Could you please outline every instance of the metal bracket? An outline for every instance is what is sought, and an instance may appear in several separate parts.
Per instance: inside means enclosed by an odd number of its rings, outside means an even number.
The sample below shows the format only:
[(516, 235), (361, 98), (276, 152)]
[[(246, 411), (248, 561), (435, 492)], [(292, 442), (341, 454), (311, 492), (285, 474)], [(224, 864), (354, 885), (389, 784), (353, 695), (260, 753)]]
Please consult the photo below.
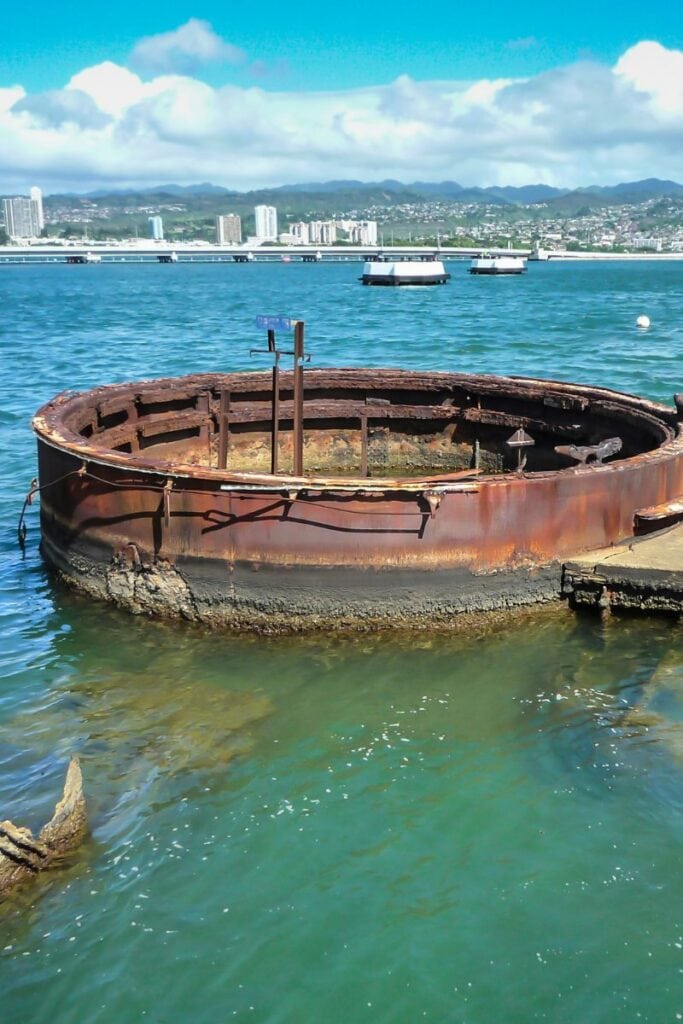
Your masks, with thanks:
[(585, 466), (590, 458), (594, 465), (602, 465), (604, 460), (618, 453), (622, 448), (622, 440), (618, 437), (614, 437), (605, 440), (594, 446), (563, 445), (555, 446), (554, 451), (558, 454), (566, 456)]

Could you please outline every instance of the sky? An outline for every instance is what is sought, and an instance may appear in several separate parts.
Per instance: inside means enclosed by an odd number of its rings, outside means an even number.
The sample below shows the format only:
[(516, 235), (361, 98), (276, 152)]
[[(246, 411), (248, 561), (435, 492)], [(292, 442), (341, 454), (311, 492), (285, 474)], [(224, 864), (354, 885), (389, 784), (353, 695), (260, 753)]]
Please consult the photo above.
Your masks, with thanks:
[(450, 0), (334, 3), (211, 0), (197, 3), (119, 0), (115, 3), (36, 0), (24, 8), (15, 3), (3, 13), (0, 47), (0, 193), (25, 193), (37, 183), (46, 193), (209, 181), (242, 191), (271, 185), (339, 179), (422, 181), (455, 180), (466, 186), (546, 184), (573, 187), (659, 177), (683, 181), (683, 13), (671, 0), (515, 3)]

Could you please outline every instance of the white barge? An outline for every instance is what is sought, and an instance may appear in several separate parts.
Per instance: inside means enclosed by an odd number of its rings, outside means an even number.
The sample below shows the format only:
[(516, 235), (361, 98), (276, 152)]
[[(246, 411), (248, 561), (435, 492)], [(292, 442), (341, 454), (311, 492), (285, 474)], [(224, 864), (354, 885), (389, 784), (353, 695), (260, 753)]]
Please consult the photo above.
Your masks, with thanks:
[(493, 256), (483, 255), (472, 260), (468, 273), (479, 275), (518, 275), (524, 273), (527, 269), (525, 258), (513, 256)]
[(430, 257), (426, 259), (401, 259), (386, 261), (380, 258), (366, 261), (363, 267), (363, 273), (360, 279), (364, 285), (383, 286), (437, 285), (446, 284), (451, 275), (446, 271), (442, 261)]

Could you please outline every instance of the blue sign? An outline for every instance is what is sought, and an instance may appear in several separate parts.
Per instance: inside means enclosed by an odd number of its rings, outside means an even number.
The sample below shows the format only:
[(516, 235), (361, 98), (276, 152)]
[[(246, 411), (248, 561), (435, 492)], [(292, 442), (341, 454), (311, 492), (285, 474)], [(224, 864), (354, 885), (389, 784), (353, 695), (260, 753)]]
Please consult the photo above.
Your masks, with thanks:
[(260, 329), (273, 330), (288, 331), (292, 330), (297, 320), (286, 317), (276, 316), (267, 316), (261, 315), (256, 317), (256, 327)]

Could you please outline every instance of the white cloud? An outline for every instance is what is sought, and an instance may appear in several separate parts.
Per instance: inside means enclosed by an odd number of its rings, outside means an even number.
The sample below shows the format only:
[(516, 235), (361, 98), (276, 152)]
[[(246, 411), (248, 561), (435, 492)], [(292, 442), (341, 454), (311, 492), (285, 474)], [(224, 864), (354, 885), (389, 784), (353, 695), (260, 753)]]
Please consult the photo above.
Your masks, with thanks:
[(20, 86), (4, 88), (0, 87), (0, 114), (6, 113), (19, 101), (23, 99), (26, 94), (24, 89)]
[(63, 126), (70, 125), (83, 129), (100, 128), (110, 122), (111, 118), (95, 102), (92, 97), (77, 89), (62, 89), (23, 97), (12, 107), (15, 114), (28, 113), (30, 123), (35, 126), (58, 129)]
[(245, 55), (241, 49), (226, 41), (216, 34), (209, 22), (193, 18), (175, 30), (147, 37), (138, 42), (131, 53), (131, 64), (144, 72), (171, 72), (192, 73), (207, 64), (217, 62), (237, 63), (243, 60)]
[(28, 96), (19, 85), (0, 90), (0, 191), (38, 180), (46, 190), (209, 180), (242, 189), (289, 182), (346, 177), (436, 180), (454, 178), (466, 184), (520, 184), (539, 181), (568, 186), (652, 177), (681, 178), (680, 152), (683, 141), (683, 53), (643, 41), (625, 52), (613, 68), (593, 61), (561, 67), (527, 79), (419, 82), (405, 75), (384, 86), (332, 92), (275, 92), (232, 85), (214, 88), (189, 75), (161, 74), (146, 81), (128, 69), (110, 62), (83, 69), (61, 90)]
[(643, 41), (632, 47), (620, 58), (615, 67), (615, 74), (641, 92), (649, 95), (654, 113), (669, 115), (680, 116), (683, 109), (683, 52), (667, 49), (657, 42)]
[(109, 61), (87, 68), (72, 77), (66, 87), (69, 90), (77, 90), (90, 96), (100, 109), (110, 115), (118, 116), (127, 108), (143, 97), (144, 89), (141, 79), (127, 69)]

